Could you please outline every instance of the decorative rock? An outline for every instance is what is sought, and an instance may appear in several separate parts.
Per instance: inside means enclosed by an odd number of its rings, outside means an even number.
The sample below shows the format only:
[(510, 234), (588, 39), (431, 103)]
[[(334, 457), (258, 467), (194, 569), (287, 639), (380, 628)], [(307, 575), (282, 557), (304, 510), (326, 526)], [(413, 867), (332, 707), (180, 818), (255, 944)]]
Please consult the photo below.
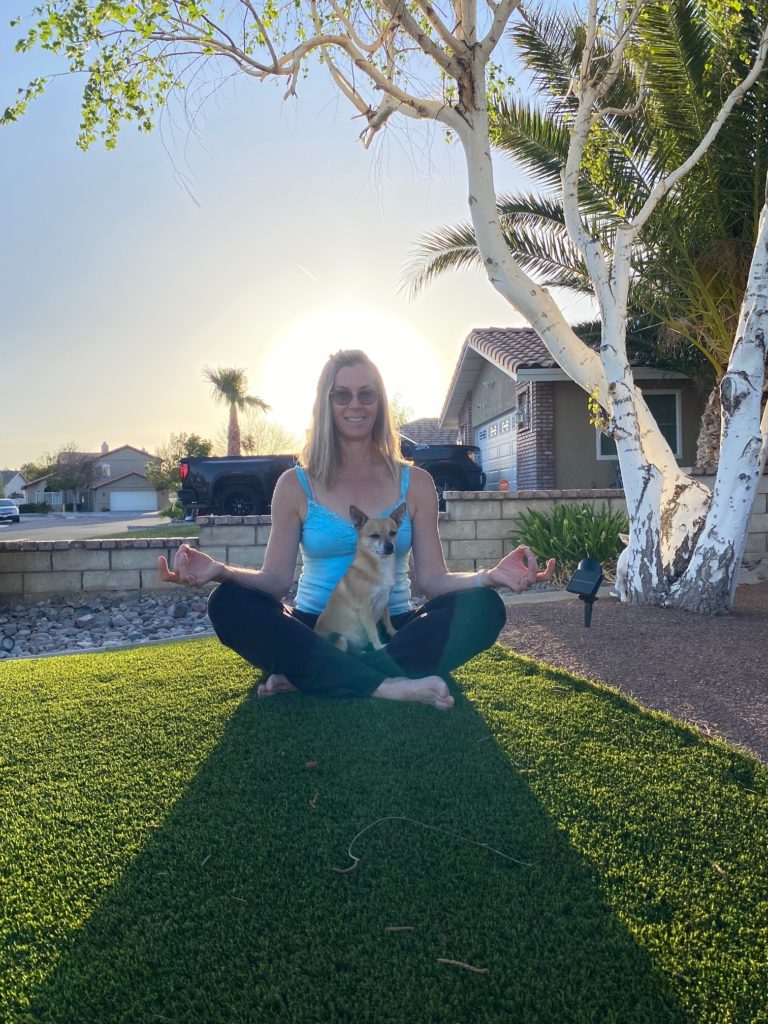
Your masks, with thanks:
[(212, 631), (206, 612), (208, 595), (204, 592), (191, 592), (181, 601), (177, 591), (154, 591), (144, 594), (121, 594), (89, 595), (86, 602), (77, 605), (70, 596), (64, 599), (58, 595), (38, 603), (2, 602), (0, 621), (0, 660), (34, 656), (129, 646), (159, 640), (167, 641), (190, 636), (210, 635)]

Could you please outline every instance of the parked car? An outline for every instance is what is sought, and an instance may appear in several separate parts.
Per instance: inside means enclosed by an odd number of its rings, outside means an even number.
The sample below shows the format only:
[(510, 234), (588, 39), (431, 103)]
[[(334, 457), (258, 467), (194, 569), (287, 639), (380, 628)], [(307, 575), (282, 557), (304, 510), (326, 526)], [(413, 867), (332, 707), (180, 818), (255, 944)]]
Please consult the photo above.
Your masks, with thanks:
[(20, 522), (20, 517), (19, 508), (13, 500), (4, 498), (0, 498), (0, 519), (9, 519), (13, 522)]
[[(247, 515), (269, 513), (274, 488), (280, 475), (296, 463), (295, 455), (277, 455), (273, 456), (196, 457), (180, 459), (180, 474), (182, 485), (177, 497), (184, 507), (186, 518), (204, 514)], [(483, 490), (486, 478), (481, 465), (481, 451), (477, 446), (442, 444), (419, 444), (404, 435), (399, 435), (403, 457), (429, 472), (435, 483), (441, 509), (444, 508), (444, 492), (450, 490)]]

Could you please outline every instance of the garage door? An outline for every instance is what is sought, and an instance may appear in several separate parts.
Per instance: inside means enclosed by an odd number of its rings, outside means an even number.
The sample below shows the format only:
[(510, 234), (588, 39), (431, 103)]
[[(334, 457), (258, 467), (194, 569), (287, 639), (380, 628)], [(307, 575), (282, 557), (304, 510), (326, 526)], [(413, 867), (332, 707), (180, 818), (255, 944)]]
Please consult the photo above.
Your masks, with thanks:
[(154, 511), (158, 509), (158, 498), (156, 490), (130, 490), (126, 491), (114, 490), (110, 492), (110, 511)]
[(499, 490), (499, 480), (508, 480), (510, 490), (516, 490), (516, 439), (514, 418), (512, 412), (476, 428), (476, 444), (481, 448), (483, 468), (487, 476), (486, 490)]

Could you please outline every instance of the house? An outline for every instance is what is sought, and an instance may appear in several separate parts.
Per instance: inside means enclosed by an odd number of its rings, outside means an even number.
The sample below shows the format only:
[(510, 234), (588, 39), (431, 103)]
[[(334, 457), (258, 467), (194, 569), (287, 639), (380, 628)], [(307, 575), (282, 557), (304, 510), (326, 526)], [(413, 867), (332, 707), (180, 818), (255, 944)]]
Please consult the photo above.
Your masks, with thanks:
[(407, 437), (418, 444), (458, 444), (458, 429), (454, 427), (444, 428), (440, 426), (438, 418), (422, 418), (402, 424), (398, 430)]
[[(530, 328), (490, 328), (473, 330), (464, 342), (439, 419), (441, 428), (458, 429), (462, 442), (480, 446), (489, 490), (498, 489), (501, 481), (506, 480), (510, 489), (559, 489), (612, 487), (620, 483), (615, 443), (589, 424), (586, 393), (570, 380), (548, 352), (537, 332)], [(634, 365), (632, 373), (680, 464), (695, 465), (696, 440), (705, 400), (690, 379), (682, 373)]]
[(23, 499), (25, 503), (34, 503), (44, 501), (43, 493), (48, 485), (51, 475), (50, 473), (26, 482), (22, 488), (23, 494)]
[[(59, 454), (55, 471), (25, 485), (26, 502), (45, 501), (54, 506), (71, 501), (84, 505), (88, 511), (104, 512), (109, 511), (129, 512), (155, 511), (169, 502), (169, 494), (157, 491), (146, 476), (147, 465), (160, 459), (143, 450), (127, 444), (111, 450), (104, 441), (99, 452), (63, 452)], [(49, 489), (51, 480), (58, 476), (65, 475), (68, 471), (83, 481), (75, 491), (65, 493)]]
[(18, 470), (0, 470), (0, 478), (2, 482), (2, 490), (1, 495), (7, 498), (16, 499), (24, 499), (24, 493), (23, 489), (27, 482), (25, 477)]
[(90, 506), (93, 511), (155, 511), (168, 502), (168, 495), (157, 492), (146, 476), (147, 466), (152, 462), (160, 461), (157, 456), (153, 456), (141, 449), (126, 444), (110, 451), (104, 442), (101, 451), (91, 462)]

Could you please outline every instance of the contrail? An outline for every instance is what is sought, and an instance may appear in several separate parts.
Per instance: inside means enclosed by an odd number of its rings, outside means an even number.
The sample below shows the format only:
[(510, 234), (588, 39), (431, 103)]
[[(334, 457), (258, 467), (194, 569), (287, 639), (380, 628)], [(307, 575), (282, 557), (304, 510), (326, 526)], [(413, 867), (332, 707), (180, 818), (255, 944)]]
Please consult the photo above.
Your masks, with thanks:
[(321, 283), (318, 278), (301, 265), (297, 264), (298, 269), (304, 273), (308, 277), (315, 282), (319, 284)]

